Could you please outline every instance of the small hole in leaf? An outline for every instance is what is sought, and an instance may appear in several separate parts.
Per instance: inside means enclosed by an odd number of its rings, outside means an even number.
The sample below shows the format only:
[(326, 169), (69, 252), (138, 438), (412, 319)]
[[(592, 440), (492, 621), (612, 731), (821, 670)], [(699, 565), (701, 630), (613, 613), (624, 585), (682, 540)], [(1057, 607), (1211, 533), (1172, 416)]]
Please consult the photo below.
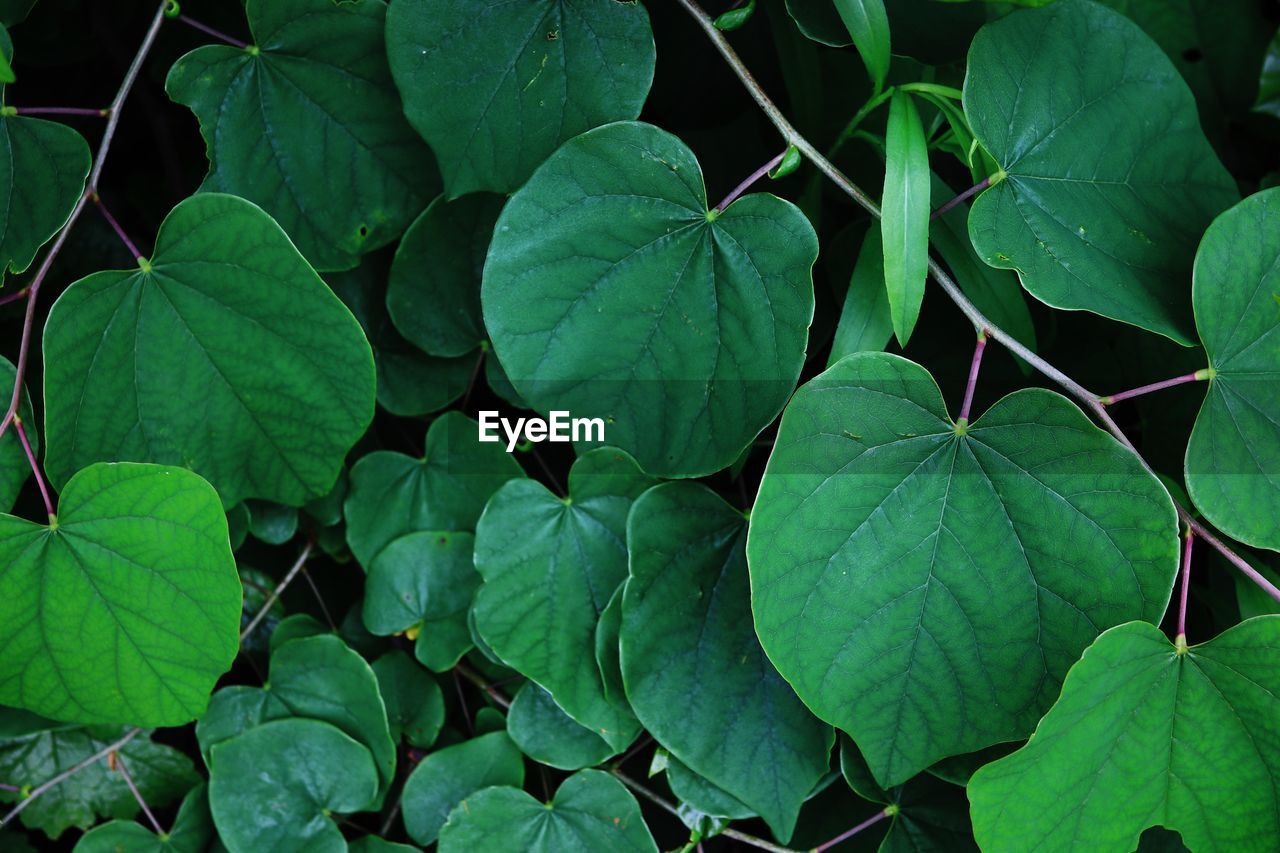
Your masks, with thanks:
[(358, 233), (361, 238), (367, 237), (368, 233), (368, 227), (362, 224), (358, 229)]
[(1194, 63), (1203, 60), (1203, 52), (1197, 48), (1189, 48), (1183, 51), (1182, 55), (1185, 61)]

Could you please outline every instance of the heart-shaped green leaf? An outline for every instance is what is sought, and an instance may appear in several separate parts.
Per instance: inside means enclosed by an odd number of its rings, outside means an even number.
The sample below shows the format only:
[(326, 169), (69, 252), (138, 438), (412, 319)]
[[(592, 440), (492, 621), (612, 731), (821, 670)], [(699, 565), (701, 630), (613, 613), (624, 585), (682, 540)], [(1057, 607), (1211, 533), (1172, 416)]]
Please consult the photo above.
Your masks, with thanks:
[(680, 761), (766, 819), (778, 840), (790, 839), (802, 803), (828, 769), (833, 736), (831, 728), (813, 717), (764, 655), (752, 626), (748, 570), (744, 550), (748, 527), (745, 516), (700, 483), (666, 483), (647, 491), (634, 505), (627, 524), (630, 575), (622, 595), (621, 667), (630, 703), (647, 731)]
[(1133, 851), (1144, 828), (1160, 825), (1176, 831), (1191, 850), (1267, 850), (1280, 835), (1280, 799), (1275, 782), (1280, 773), (1280, 617), (1263, 616), (1239, 624), (1206, 643), (1181, 652), (1153, 625), (1135, 622), (1116, 627), (1101, 635), (1068, 674), (1060, 697), (1024, 748), (977, 771), (968, 785), (975, 831), (984, 851), (1060, 850)]
[(202, 714), (215, 681), (229, 667), (238, 649), (241, 589), (227, 537), (227, 525), (217, 496), (205, 481), (184, 470), (128, 463), (94, 465), (69, 480), (61, 496), (58, 517), (47, 526), (0, 514), (0, 648), (0, 699), (57, 719), (152, 726), (184, 724)]
[(1090, 422), (1068, 399), (1042, 389), (1026, 389), (1003, 398), (974, 423), (952, 423), (936, 383), (924, 368), (893, 355), (865, 353), (848, 356), (797, 392), (782, 422), (751, 519), (748, 548), (756, 629), (770, 658), (814, 713), (851, 734), (882, 785), (900, 784), (941, 758), (1026, 736), (1054, 699), (1067, 669), (1102, 629), (1133, 618), (1159, 619), (1169, 598), (1179, 554), (1177, 520), (1167, 492), (1132, 453)]
[[(87, 829), (102, 817), (129, 819), (139, 812), (137, 801), (120, 773), (111, 769), (105, 759), (94, 762), (32, 801), (19, 817), (23, 825), (57, 840), (68, 827)], [(30, 734), (0, 743), (0, 776), (6, 784), (32, 789), (71, 769), (120, 738), (126, 730), (110, 727), (66, 727)], [(156, 743), (145, 734), (135, 737), (116, 752), (148, 804), (159, 809), (184, 794), (200, 781), (190, 758), (175, 748)], [(24, 797), (24, 793), (0, 790), (0, 802), (15, 803)], [(8, 839), (0, 835), (0, 846)]]
[(1203, 238), (1196, 259), (1193, 293), (1197, 327), (1211, 366), (1210, 386), (1187, 447), (1185, 464), (1186, 486), (1194, 503), (1207, 519), (1229, 536), (1255, 546), (1280, 550), (1280, 395), (1280, 273), (1280, 189), (1273, 189), (1249, 197), (1216, 219)]
[[(66, 222), (81, 196), (90, 167), (89, 147), (81, 135), (64, 124), (14, 114), (12, 108), (0, 108), (0, 187), (0, 285), (7, 273), (21, 273), (29, 267), (36, 253)], [(14, 52), (8, 34), (0, 26), (0, 54), (7, 65)]]
[(296, 506), (330, 491), (348, 450), (365, 431), (373, 414), (374, 370), (370, 349), (355, 319), (306, 263), (280, 228), (254, 204), (232, 196), (208, 193), (190, 197), (172, 210), (160, 227), (153, 258), (139, 270), (98, 272), (71, 285), (54, 304), (44, 334), (47, 470), (54, 484), (64, 484), (76, 470), (95, 461), (145, 461), (186, 466), (210, 480), (229, 507), (250, 496)]
[(600, 615), (627, 573), (626, 518), (634, 500), (653, 483), (628, 455), (610, 448), (601, 448), (581, 456), (569, 473), (569, 496), (562, 500), (537, 481), (525, 479), (508, 482), (490, 500), (476, 528), (475, 566), (485, 581), (476, 594), (473, 610), (478, 632), (498, 657), (545, 688), (570, 716), (605, 739), (616, 750), (624, 749), (636, 736), (639, 727), (629, 708), (607, 701), (595, 654), (595, 632)]
[(592, 730), (583, 726), (563, 711), (547, 691), (534, 682), (527, 682), (516, 695), (509, 710), (508, 732), (521, 751), (537, 762), (566, 770), (576, 770), (597, 765), (616, 754), (616, 750)]
[(539, 411), (561, 410), (606, 421), (604, 440), (633, 454), (647, 472), (660, 476), (701, 476), (728, 466), (783, 407), (799, 376), (814, 308), (811, 269), (817, 254), (816, 236), (806, 217), (790, 203), (764, 193), (743, 196), (722, 212), (709, 211), (698, 161), (682, 141), (646, 123), (617, 123), (584, 134), (563, 145), (512, 198), (499, 218), (485, 271), (482, 293), (484, 316), (498, 357), (519, 394)]
[(445, 709), (442, 691), (432, 676), (404, 652), (397, 649), (386, 653), (372, 664), (386, 709), (392, 740), (398, 743), (402, 735), (409, 744), (422, 749), (430, 747), (435, 741), (445, 721)]
[(371, 564), (362, 610), (364, 626), (374, 635), (385, 636), (410, 631), (416, 639), (415, 653), (420, 661), (437, 671), (450, 668), (472, 645), (466, 617), (481, 579), (473, 564), (474, 538), (472, 534), (447, 531), (420, 531), (395, 538)]
[(210, 165), (202, 190), (235, 194), (259, 204), (276, 219), (318, 270), (348, 269), (357, 265), (360, 255), (393, 241), (425, 206), (440, 186), (431, 155), (404, 119), (387, 64), (383, 30), (387, 6), (382, 0), (248, 0), (244, 8), (256, 44), (244, 49), (222, 45), (203, 46), (180, 58), (170, 70), (165, 89), (173, 100), (189, 107), (198, 117)]
[(408, 229), (397, 249), (387, 286), (386, 305), (394, 324), (405, 338), (428, 354), (441, 357), (457, 357), (472, 352), (487, 340), (481, 314), (480, 291), (483, 269), (494, 225), (505, 200), (499, 196), (478, 193), (451, 202), (442, 197), (436, 199)]
[(1053, 307), (1086, 310), (1157, 332), (1186, 345), (1192, 343), (1187, 281), (1195, 243), (1212, 218), (1238, 198), (1235, 184), (1202, 134), (1192, 94), (1163, 51), (1126, 17), (1089, 0), (1061, 0), (1043, 8), (1020, 11), (986, 25), (971, 44), (963, 103), (976, 137), (1001, 167), (1003, 179), (976, 198), (970, 213), (970, 235), (978, 252), (990, 265), (1017, 270), (1027, 291)]
[(221, 840), (230, 853), (252, 853), (266, 849), (283, 853), (344, 853), (348, 846), (330, 813), (350, 813), (366, 808), (374, 799), (379, 783), (374, 763), (367, 749), (330, 724), (314, 719), (283, 719), (262, 724), (213, 747), (209, 789), (210, 809)]
[[(207, 785), (201, 784), (191, 790), (184, 799), (169, 831), (162, 836), (158, 836), (136, 821), (114, 820), (98, 826), (83, 835), (75, 846), (73, 853), (206, 853), (215, 833), (208, 804)], [(133, 774), (132, 763), (129, 772)]]
[(521, 786), (524, 778), (523, 757), (504, 731), (496, 731), (429, 754), (414, 770), (405, 783), (402, 802), (406, 830), (413, 839), (424, 846), (434, 842), (453, 808), (467, 797), (484, 788), (502, 785)]
[(379, 796), (389, 786), (396, 770), (395, 744), (390, 735), (387, 712), (379, 691), (377, 677), (363, 658), (332, 633), (293, 640), (275, 648), (271, 656), (268, 684), (262, 688), (235, 686), (219, 689), (195, 729), (207, 765), (216, 765), (216, 746), (270, 721), (287, 717), (309, 718), (327, 722), (364, 746), (371, 755), (380, 781)]
[(451, 814), (440, 835), (440, 853), (499, 853), (516, 850), (562, 853), (657, 853), (657, 848), (642, 818), (638, 804), (622, 784), (606, 773), (594, 770), (583, 770), (564, 780), (551, 803), (543, 804), (524, 792), (512, 787), (487, 788), (465, 799)]
[(387, 15), (387, 53), (393, 75), (403, 97), (405, 115), (439, 157), (450, 198), (478, 190), (509, 192), (519, 187), (560, 143), (595, 126), (637, 117), (653, 80), (655, 47), (645, 6), (611, 0), (533, 0), (516, 4), (486, 0), (479, 4), (459, 4), (451, 0), (396, 0)]
[(426, 435), (424, 456), (419, 460), (394, 452), (378, 451), (361, 458), (352, 468), (350, 490), (345, 505), (348, 543), (354, 556), (367, 570), (381, 551), (399, 536), (422, 531), (473, 531), (488, 498), (507, 480), (524, 476), (521, 467), (500, 443), (480, 443), (478, 423), (459, 412), (448, 412), (433, 421)]
[[(19, 439), (16, 429), (11, 427), (0, 438), (0, 512), (9, 512), (31, 472), (30, 465)], [(24, 387), (20, 400), (19, 416), (23, 419), (24, 431), (34, 451), (38, 456), (39, 439), (31, 409), (30, 400)], [(16, 381), (16, 370), (13, 364), (0, 355), (0, 393), (7, 401)]]

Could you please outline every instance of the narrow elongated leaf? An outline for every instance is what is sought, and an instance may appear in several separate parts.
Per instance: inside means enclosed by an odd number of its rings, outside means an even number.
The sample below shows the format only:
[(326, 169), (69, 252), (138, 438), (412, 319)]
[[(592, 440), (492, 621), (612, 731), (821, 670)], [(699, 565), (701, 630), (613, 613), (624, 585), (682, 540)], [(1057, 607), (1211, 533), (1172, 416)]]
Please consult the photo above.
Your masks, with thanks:
[(1144, 828), (1160, 825), (1178, 832), (1191, 850), (1265, 851), (1280, 837), (1280, 799), (1274, 781), (1280, 773), (1280, 663), (1280, 617), (1264, 616), (1243, 622), (1206, 643), (1180, 652), (1153, 625), (1134, 622), (1116, 627), (1101, 635), (1068, 674), (1061, 697), (1041, 722), (1028, 744), (1013, 754), (978, 770), (968, 785), (975, 830), (983, 851), (1054, 850), (1133, 851)]
[(606, 850), (621, 853), (657, 853), (657, 848), (642, 818), (638, 804), (622, 784), (607, 774), (593, 770), (583, 770), (564, 780), (551, 803), (542, 804), (523, 791), (510, 787), (487, 788), (469, 797), (454, 809), (440, 835), (440, 853), (498, 853), (515, 849), (539, 853), (595, 853)]
[(893, 335), (893, 325), (884, 273), (884, 251), (879, 224), (873, 223), (867, 233), (859, 250), (834, 337), (827, 367), (850, 353), (865, 351), (882, 351)]
[(881, 230), (883, 239), (885, 281), (895, 335), (901, 345), (906, 345), (919, 314), (928, 270), (930, 199), (930, 177), (927, 142), (918, 112), (910, 94), (896, 91), (891, 100), (886, 136), (886, 168), (882, 204)]
[[(109, 767), (105, 759), (92, 764), (38, 797), (21, 814), (19, 819), (25, 827), (40, 831), (57, 840), (70, 826), (86, 830), (101, 818), (131, 819), (139, 810), (136, 799), (120, 774)], [(8, 784), (31, 789), (70, 769), (122, 737), (126, 729), (110, 727), (72, 727), (39, 732), (0, 743), (0, 777)], [(161, 808), (181, 796), (200, 781), (190, 758), (176, 749), (153, 742), (147, 734), (138, 735), (118, 751), (140, 793), (152, 807)], [(23, 797), (23, 793), (0, 790), (0, 802), (14, 803)]]
[(215, 680), (229, 668), (238, 648), (241, 587), (227, 539), (226, 520), (216, 494), (205, 481), (185, 470), (138, 464), (96, 464), (68, 481), (58, 506), (59, 516), (47, 526), (0, 514), (0, 648), (0, 700), (62, 720), (154, 726), (183, 724), (202, 714)]
[(414, 770), (405, 783), (402, 802), (406, 830), (413, 839), (424, 846), (435, 842), (451, 811), (457, 804), (481, 789), (504, 785), (521, 786), (524, 778), (524, 766), (521, 754), (504, 731), (495, 731), (429, 754)]
[(815, 713), (852, 735), (881, 785), (899, 784), (943, 757), (1026, 736), (1053, 699), (1068, 668), (1102, 629), (1133, 618), (1159, 619), (1169, 598), (1178, 558), (1178, 532), (1173, 506), (1165, 490), (1132, 453), (1094, 425), (1068, 399), (1033, 388), (1008, 395), (970, 425), (959, 426), (948, 417), (940, 391), (924, 368), (892, 355), (864, 353), (845, 358), (798, 392), (784, 416), (752, 516), (748, 544), (756, 629), (773, 663)]
[(535, 0), (516, 4), (494, 0), (462, 5), (450, 0), (396, 0), (387, 16), (387, 48), (391, 69), (404, 100), (404, 113), (438, 156), (451, 199), (480, 189), (507, 193), (519, 187), (542, 161), (564, 141), (599, 124), (637, 118), (653, 80), (655, 49), (645, 6), (611, 0)]
[(318, 270), (354, 268), (361, 255), (396, 239), (440, 187), (430, 153), (404, 119), (387, 64), (383, 30), (387, 5), (381, 0), (247, 0), (245, 10), (255, 43), (246, 50), (224, 45), (206, 45), (180, 58), (171, 69), (165, 87), (171, 99), (190, 107), (199, 120), (210, 164), (202, 190), (235, 194), (258, 204), (277, 220)]
[(811, 714), (766, 658), (752, 627), (749, 581), (744, 549), (747, 535), (747, 519), (706, 487), (690, 483), (668, 483), (653, 488), (636, 501), (628, 520), (627, 534), (630, 574), (622, 600), (621, 659), (627, 694), (644, 727), (681, 762), (764, 817), (779, 840), (789, 840), (802, 803), (828, 769), (833, 731)]
[(682, 141), (646, 123), (617, 123), (583, 134), (560, 148), (510, 201), (499, 218), (486, 267), (482, 295), (485, 320), (497, 354), (519, 394), (539, 411), (561, 410), (606, 421), (605, 441), (634, 455), (643, 469), (656, 476), (699, 476), (727, 467), (780, 411), (800, 374), (813, 307), (811, 269), (817, 253), (816, 237), (806, 217), (792, 205), (764, 192), (741, 197), (720, 213), (709, 210), (698, 162)]
[[(15, 429), (10, 427), (0, 439), (0, 512), (8, 512), (16, 501), (23, 485), (31, 475), (31, 468)], [(39, 437), (28, 396), (24, 387), (22, 393), (19, 415), (23, 420), (25, 433), (38, 459)], [(16, 369), (9, 360), (0, 355), (0, 395), (7, 401), (16, 381)]]
[[(90, 166), (90, 153), (87, 143), (75, 130), (60, 123), (16, 115), (10, 107), (0, 109), (0, 201), (0, 285), (8, 273), (21, 273), (29, 267), (37, 251), (65, 224), (82, 193)], [(9, 65), (14, 52), (8, 33), (0, 25), (0, 61), (9, 77), (1, 83), (14, 81)], [(9, 9), (9, 20), (0, 20), (4, 27), (26, 15), (26, 9)]]
[(367, 663), (336, 636), (328, 634), (292, 640), (272, 650), (268, 685), (263, 688), (236, 686), (222, 689), (215, 695), (207, 713), (199, 721), (196, 731), (204, 757), (211, 767), (217, 763), (217, 746), (270, 721), (292, 716), (325, 721), (365, 747), (372, 756), (380, 782), (379, 795), (385, 792), (395, 774), (395, 745), (390, 735), (386, 707), (382, 701), (376, 676)]
[(410, 342), (432, 356), (455, 357), (470, 353), (487, 340), (481, 314), (480, 291), (483, 269), (495, 222), (504, 202), (500, 196), (477, 194), (450, 202), (442, 197), (436, 199), (409, 228), (396, 251), (386, 292), (387, 309), (397, 329)]
[(420, 459), (386, 451), (377, 451), (360, 459), (351, 469), (350, 491), (345, 504), (348, 544), (359, 563), (367, 569), (382, 550), (400, 536), (419, 531), (473, 531), (488, 498), (507, 480), (523, 476), (520, 466), (498, 443), (479, 443), (478, 423), (457, 412), (449, 412), (433, 421), (426, 435), (424, 456)]
[(1224, 533), (1248, 544), (1280, 551), (1280, 373), (1280, 308), (1275, 297), (1280, 291), (1280, 187), (1249, 197), (1216, 219), (1204, 236), (1196, 260), (1193, 293), (1197, 327), (1211, 365), (1212, 379), (1186, 450), (1185, 469), (1187, 489), (1197, 508)]
[(832, 0), (837, 11), (864, 63), (872, 80), (874, 91), (878, 92), (883, 89), (890, 63), (890, 27), (883, 0)]
[(209, 786), (210, 809), (220, 838), (230, 853), (252, 853), (266, 849), (283, 853), (342, 853), (348, 846), (330, 814), (354, 812), (365, 808), (373, 801), (379, 782), (369, 750), (328, 723), (310, 719), (284, 719), (265, 723), (214, 747)]
[(295, 506), (327, 493), (333, 486), (347, 451), (365, 431), (373, 415), (374, 369), (370, 348), (354, 318), (307, 264), (277, 225), (254, 204), (232, 196), (208, 193), (190, 197), (172, 210), (160, 227), (152, 260), (133, 272), (99, 272), (75, 283), (55, 302), (44, 332), (47, 471), (54, 484), (63, 485), (76, 470), (95, 461), (145, 461), (189, 467), (212, 482), (228, 508), (250, 496)]
[(570, 716), (602, 737), (617, 751), (635, 739), (639, 726), (627, 707), (607, 700), (595, 653), (596, 626), (601, 614), (627, 572), (626, 520), (633, 501), (653, 483), (627, 454), (607, 447), (583, 455), (570, 470), (568, 498), (560, 499), (535, 480), (518, 480), (507, 483), (492, 497), (476, 529), (475, 566), (485, 581), (476, 594), (473, 610), (478, 631), (498, 657), (545, 688)]
[[(1053, 307), (1085, 310), (1145, 328), (1185, 344), (1192, 343), (1187, 281), (1195, 243), (1212, 218), (1238, 198), (1235, 185), (1201, 133), (1192, 94), (1162, 51), (1138, 27), (1119, 14), (1088, 0), (1062, 0), (1043, 8), (1020, 11), (985, 26), (972, 42), (963, 102), (976, 137), (1001, 167), (1005, 177), (977, 198), (969, 214), (970, 235), (979, 254), (992, 266), (1017, 270), (1026, 290)], [(1105, 156), (1080, 156), (1104, 145)]]

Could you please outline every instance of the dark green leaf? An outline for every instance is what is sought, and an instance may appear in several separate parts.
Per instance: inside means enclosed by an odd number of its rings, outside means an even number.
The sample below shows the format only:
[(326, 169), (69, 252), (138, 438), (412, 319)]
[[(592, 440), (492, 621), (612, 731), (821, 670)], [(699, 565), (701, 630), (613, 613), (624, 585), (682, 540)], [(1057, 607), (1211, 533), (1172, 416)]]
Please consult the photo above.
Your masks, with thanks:
[(559, 707), (549, 693), (534, 682), (527, 682), (516, 695), (509, 710), (508, 729), (511, 738), (522, 752), (539, 763), (565, 770), (576, 770), (600, 764), (617, 752), (602, 737), (577, 722)]
[(890, 27), (883, 0), (832, 0), (839, 16), (863, 60), (873, 84), (874, 91), (878, 92), (883, 89), (890, 63)]
[(214, 829), (208, 804), (207, 787), (202, 783), (191, 790), (184, 799), (171, 828), (164, 836), (158, 836), (138, 822), (114, 820), (99, 826), (82, 836), (74, 848), (74, 853), (205, 853), (214, 836)]
[(421, 845), (433, 844), (454, 807), (475, 792), (490, 786), (506, 785), (521, 786), (524, 778), (524, 762), (519, 751), (505, 732), (496, 731), (429, 754), (414, 770), (405, 783), (402, 804), (405, 826), (410, 836)]
[[(31, 472), (30, 464), (21, 445), (16, 429), (10, 427), (0, 439), (0, 512), (9, 512)], [(28, 395), (23, 387), (19, 416), (23, 419), (24, 430), (33, 451), (39, 456), (39, 438)], [(8, 400), (16, 379), (16, 367), (7, 359), (0, 355), (0, 394), (3, 400)]]
[(854, 352), (883, 350), (893, 335), (893, 325), (884, 273), (883, 246), (879, 224), (873, 224), (867, 232), (858, 253), (835, 334), (827, 366)]
[(561, 147), (507, 205), (499, 219), (486, 267), (483, 289), (484, 314), (497, 354), (519, 394), (539, 411), (565, 410), (577, 417), (604, 418), (606, 442), (633, 454), (647, 472), (661, 476), (702, 476), (728, 466), (781, 409), (798, 378), (813, 310), (811, 270), (818, 248), (812, 227), (799, 209), (769, 194), (744, 195), (722, 212), (709, 211), (699, 165), (682, 141), (648, 124), (618, 123), (583, 134)]
[(444, 723), (445, 713), (443, 695), (434, 678), (403, 651), (394, 650), (385, 654), (372, 664), (386, 709), (392, 740), (398, 743), (402, 735), (410, 745), (424, 749), (430, 747), (435, 741)]

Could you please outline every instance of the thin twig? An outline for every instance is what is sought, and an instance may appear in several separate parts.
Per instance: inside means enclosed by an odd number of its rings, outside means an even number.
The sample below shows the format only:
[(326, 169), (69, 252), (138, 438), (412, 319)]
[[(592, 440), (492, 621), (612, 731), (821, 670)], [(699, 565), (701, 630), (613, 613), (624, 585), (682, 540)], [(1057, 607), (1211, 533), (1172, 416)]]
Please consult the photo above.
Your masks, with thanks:
[(971, 197), (981, 192), (990, 187), (993, 181), (990, 176), (974, 186), (966, 190), (940, 207), (931, 214), (930, 221), (934, 221), (942, 216)]
[(330, 629), (336, 632), (338, 630), (338, 626), (329, 610), (317, 585), (311, 575), (308, 569), (304, 565), (301, 571), (302, 576), (311, 590)]
[(455, 673), (461, 676), (485, 692), (488, 697), (504, 709), (509, 709), (511, 705), (511, 700), (478, 673), (465, 664), (459, 662), (455, 667)]
[(102, 201), (100, 195), (95, 192), (92, 196), (92, 201), (135, 260), (141, 261), (144, 257), (137, 247), (124, 230), (118, 221)]
[(1175, 644), (1180, 648), (1184, 648), (1186, 644), (1186, 615), (1188, 599), (1190, 568), (1194, 537), (1194, 533), (1189, 527), (1184, 536), (1181, 572), (1181, 590)]
[(100, 750), (72, 767), (33, 789), (30, 794), (5, 815), (0, 821), (0, 829), (10, 824), (12, 820), (42, 795), (62, 782), (110, 754), (119, 750), (142, 732), (142, 728), (133, 728), (118, 740)]
[(821, 853), (857, 834), (884, 819), (896, 813), (896, 806), (889, 806), (850, 829), (814, 848), (812, 853)]
[(6, 431), (18, 412), (21, 390), (29, 359), (38, 293), (63, 245), (92, 195), (96, 193), (106, 159), (116, 132), (123, 106), (138, 77), (145, 60), (155, 41), (165, 17), (168, 0), (164, 0), (159, 5), (143, 40), (116, 94), (107, 110), (107, 121), (84, 191), (42, 261), (30, 285), (14, 380), (14, 386), (9, 408), (0, 423), (0, 437)]
[(962, 405), (957, 422), (961, 424), (967, 424), (968, 422), (980, 369), (981, 363), (987, 340), (987, 335), (985, 329), (979, 331), (975, 348), (972, 358)]
[(247, 43), (228, 35), (184, 14), (179, 14), (175, 19), (195, 29), (238, 48), (245, 49), (249, 47)]
[(788, 148), (784, 150), (747, 177), (738, 185), (721, 201), (713, 208), (717, 213), (721, 213), (755, 183), (778, 166), (786, 155)]
[(109, 113), (108, 109), (64, 107), (20, 107), (15, 109), (16, 114), (20, 116), (49, 115), (58, 115), (104, 117)]
[[(697, 22), (767, 117), (789, 145), (793, 145), (832, 182), (875, 218), (881, 215), (877, 203), (846, 176), (793, 127), (745, 66), (732, 47), (695, 0), (677, 0)], [(1010, 351), (1074, 397), (1118, 441), (1133, 453), (1148, 472), (1155, 473), (1133, 444), (1110, 416), (1097, 396), (1053, 365), (1033, 352), (1009, 333), (986, 317), (964, 294), (946, 271), (930, 256), (929, 261), (930, 275), (975, 327), (986, 331)], [(1174, 505), (1181, 520), (1276, 600), (1280, 602), (1280, 591), (1199, 522), (1175, 500)]]
[(284, 591), (292, 582), (297, 574), (302, 571), (314, 547), (314, 540), (309, 538), (299, 556), (284, 577), (272, 591), (246, 628), (241, 631), (240, 638), (242, 643), (265, 617)]
[(1210, 370), (1202, 369), (1195, 372), (1149, 384), (1114, 394), (1098, 398), (1098, 402), (1102, 405), (1107, 406), (1123, 400), (1129, 399), (1189, 382), (1200, 381), (1210, 378)]
[(146, 802), (127, 769), (122, 755), (113, 753), (114, 757), (115, 769), (120, 773), (155, 832), (159, 836), (164, 836), (165, 832)]
[(29, 293), (30, 287), (25, 287), (10, 294), (0, 297), (0, 306), (25, 298)]
[(726, 837), (731, 838), (743, 843), (771, 853), (801, 853), (794, 848), (789, 848), (731, 828), (725, 828), (720, 834)]
[(21, 445), (28, 460), (31, 470), (39, 488), (51, 525), (56, 519), (56, 514), (45, 479), (42, 473), (34, 452), (26, 434), (22, 419), (15, 415), (14, 424)]

